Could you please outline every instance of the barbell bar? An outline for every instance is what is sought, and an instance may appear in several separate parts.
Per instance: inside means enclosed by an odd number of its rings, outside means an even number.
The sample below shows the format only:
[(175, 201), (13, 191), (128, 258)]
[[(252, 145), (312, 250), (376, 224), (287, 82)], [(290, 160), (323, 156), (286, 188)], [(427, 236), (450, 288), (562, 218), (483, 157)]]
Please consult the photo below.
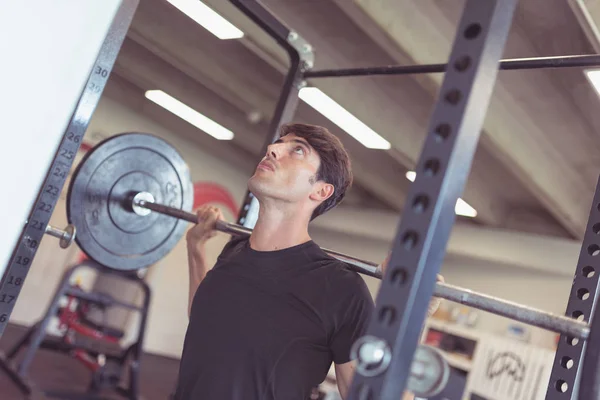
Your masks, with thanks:
[[(531, 307), (520, 304), (437, 281), (434, 296), (492, 313), (534, 326), (584, 340), (588, 337), (590, 329), (588, 323), (565, 316), (558, 315)], [(140, 216), (148, 215), (150, 211), (180, 219), (193, 223), (197, 223), (197, 215), (172, 207), (157, 203), (149, 192), (139, 192), (131, 197), (131, 210)], [(348, 264), (353, 271), (382, 280), (381, 268), (379, 264), (366, 261), (328, 249), (322, 248), (329, 255)], [(251, 229), (235, 224), (220, 220), (216, 224), (215, 230), (235, 236), (248, 236), (252, 233)]]

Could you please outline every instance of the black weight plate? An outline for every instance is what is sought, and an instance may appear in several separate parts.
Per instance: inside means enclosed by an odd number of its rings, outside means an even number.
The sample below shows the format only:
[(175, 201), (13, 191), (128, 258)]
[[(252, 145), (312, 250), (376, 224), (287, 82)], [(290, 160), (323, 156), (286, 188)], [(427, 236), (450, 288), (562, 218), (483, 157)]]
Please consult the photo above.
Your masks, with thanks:
[(124, 133), (109, 138), (99, 143), (86, 154), (75, 170), (68, 188), (67, 203), (67, 219), (77, 230), (76, 242), (88, 257), (105, 266), (119, 270), (135, 270), (152, 265), (169, 253), (186, 231), (189, 222), (153, 212), (145, 216), (136, 215), (131, 209), (131, 195), (143, 191), (151, 193), (157, 203), (190, 211), (193, 205), (193, 187), (188, 166), (176, 149), (164, 140), (153, 135), (140, 133)]

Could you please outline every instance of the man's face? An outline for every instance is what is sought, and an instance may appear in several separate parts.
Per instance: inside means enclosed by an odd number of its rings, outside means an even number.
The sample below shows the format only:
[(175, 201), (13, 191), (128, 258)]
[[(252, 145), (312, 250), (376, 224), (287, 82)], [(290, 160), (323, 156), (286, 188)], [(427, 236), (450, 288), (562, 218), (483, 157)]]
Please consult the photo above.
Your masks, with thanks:
[(306, 140), (293, 134), (288, 134), (269, 146), (267, 153), (257, 167), (255, 172), (249, 181), (249, 188), (258, 199), (268, 198), (281, 200), (291, 203), (303, 203), (315, 201), (315, 193), (323, 183), (316, 183), (316, 177), (320, 164), (320, 158), (315, 149), (310, 146)]

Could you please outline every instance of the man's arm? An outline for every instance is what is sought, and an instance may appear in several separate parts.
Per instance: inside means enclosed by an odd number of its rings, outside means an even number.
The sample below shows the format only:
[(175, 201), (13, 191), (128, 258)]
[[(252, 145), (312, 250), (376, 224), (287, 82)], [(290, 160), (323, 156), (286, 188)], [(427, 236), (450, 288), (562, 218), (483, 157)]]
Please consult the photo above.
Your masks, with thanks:
[[(348, 398), (348, 393), (355, 370), (356, 362), (357, 361), (353, 360), (348, 362), (339, 364), (335, 364), (335, 371), (338, 390), (344, 400)], [(433, 297), (429, 304), (427, 317), (431, 316), (436, 312), (440, 305), (441, 299)], [(389, 262), (390, 254), (388, 255), (382, 264), (378, 268), (385, 274)], [(414, 400), (414, 396), (410, 391), (405, 391), (404, 395), (402, 400)], [(444, 282), (443, 276), (438, 274), (437, 277), (437, 282)]]
[(215, 225), (217, 220), (224, 220), (221, 211), (215, 207), (206, 205), (201, 207), (197, 210), (198, 223), (189, 230), (186, 235), (189, 270), (189, 285), (188, 308), (188, 319), (190, 315), (193, 301), (197, 289), (209, 270), (210, 269), (206, 262), (205, 247), (207, 241), (216, 235)]

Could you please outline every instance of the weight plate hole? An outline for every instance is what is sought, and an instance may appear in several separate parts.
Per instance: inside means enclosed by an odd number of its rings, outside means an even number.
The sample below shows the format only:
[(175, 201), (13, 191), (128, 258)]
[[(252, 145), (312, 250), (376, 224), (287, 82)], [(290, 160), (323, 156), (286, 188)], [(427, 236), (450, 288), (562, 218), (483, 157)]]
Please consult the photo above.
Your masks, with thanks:
[(587, 278), (591, 278), (595, 275), (595, 271), (593, 267), (589, 266), (587, 266), (583, 268), (583, 276)]
[(580, 288), (582, 289), (578, 289), (577, 294), (578, 298), (582, 300), (586, 300), (589, 298), (590, 294), (588, 290), (584, 288)]
[(572, 313), (572, 317), (578, 320), (579, 321), (583, 321), (584, 319), (584, 313), (581, 311), (577, 310)]
[(567, 344), (572, 345), (570, 346), (575, 346), (579, 343), (579, 339), (574, 337), (571, 337), (567, 336), (566, 339)]
[(481, 32), (482, 29), (480, 24), (476, 23), (473, 23), (468, 26), (467, 27), (464, 32), (464, 37), (468, 39), (473, 39), (477, 37)]
[(424, 172), (426, 176), (430, 177), (436, 175), (439, 171), (440, 167), (440, 163), (439, 160), (435, 159), (430, 159), (425, 162), (424, 167)]
[(462, 72), (466, 71), (470, 66), (472, 61), (470, 56), (466, 55), (464, 55), (457, 59), (454, 63), (454, 67), (457, 71)]
[(417, 232), (411, 230), (405, 233), (402, 239), (402, 242), (404, 246), (407, 250), (410, 250), (414, 248), (417, 244), (418, 239), (418, 235)]
[(429, 199), (427, 195), (421, 194), (416, 197), (414, 201), (413, 200), (412, 208), (415, 213), (421, 213), (425, 211), (428, 207), (429, 203)]
[(388, 326), (392, 325), (395, 320), (396, 316), (396, 311), (394, 307), (392, 306), (384, 306), (381, 310), (379, 314), (379, 322), (383, 324)]
[(456, 89), (451, 89), (446, 93), (445, 98), (446, 101), (451, 104), (454, 105), (458, 104), (459, 102), (462, 98), (462, 93), (460, 90)]
[(588, 247), (588, 253), (592, 256), (597, 256), (599, 253), (600, 255), (600, 246), (597, 245), (597, 244), (593, 244), (589, 246)]
[(562, 380), (558, 380), (555, 385), (556, 390), (562, 393), (566, 393), (568, 390), (568, 386), (567, 382), (561, 379)]
[(408, 274), (404, 268), (398, 267), (399, 268), (395, 268), (391, 271), (390, 278), (390, 279), (393, 284), (400, 285), (404, 284), (406, 282)]
[(561, 358), (561, 366), (565, 368), (566, 369), (570, 369), (573, 367), (574, 363), (573, 359), (569, 357), (565, 356)]
[(435, 137), (437, 142), (442, 142), (446, 140), (449, 136), (451, 133), (451, 129), (450, 125), (446, 123), (441, 123), (443, 124), (438, 125), (435, 130)]

